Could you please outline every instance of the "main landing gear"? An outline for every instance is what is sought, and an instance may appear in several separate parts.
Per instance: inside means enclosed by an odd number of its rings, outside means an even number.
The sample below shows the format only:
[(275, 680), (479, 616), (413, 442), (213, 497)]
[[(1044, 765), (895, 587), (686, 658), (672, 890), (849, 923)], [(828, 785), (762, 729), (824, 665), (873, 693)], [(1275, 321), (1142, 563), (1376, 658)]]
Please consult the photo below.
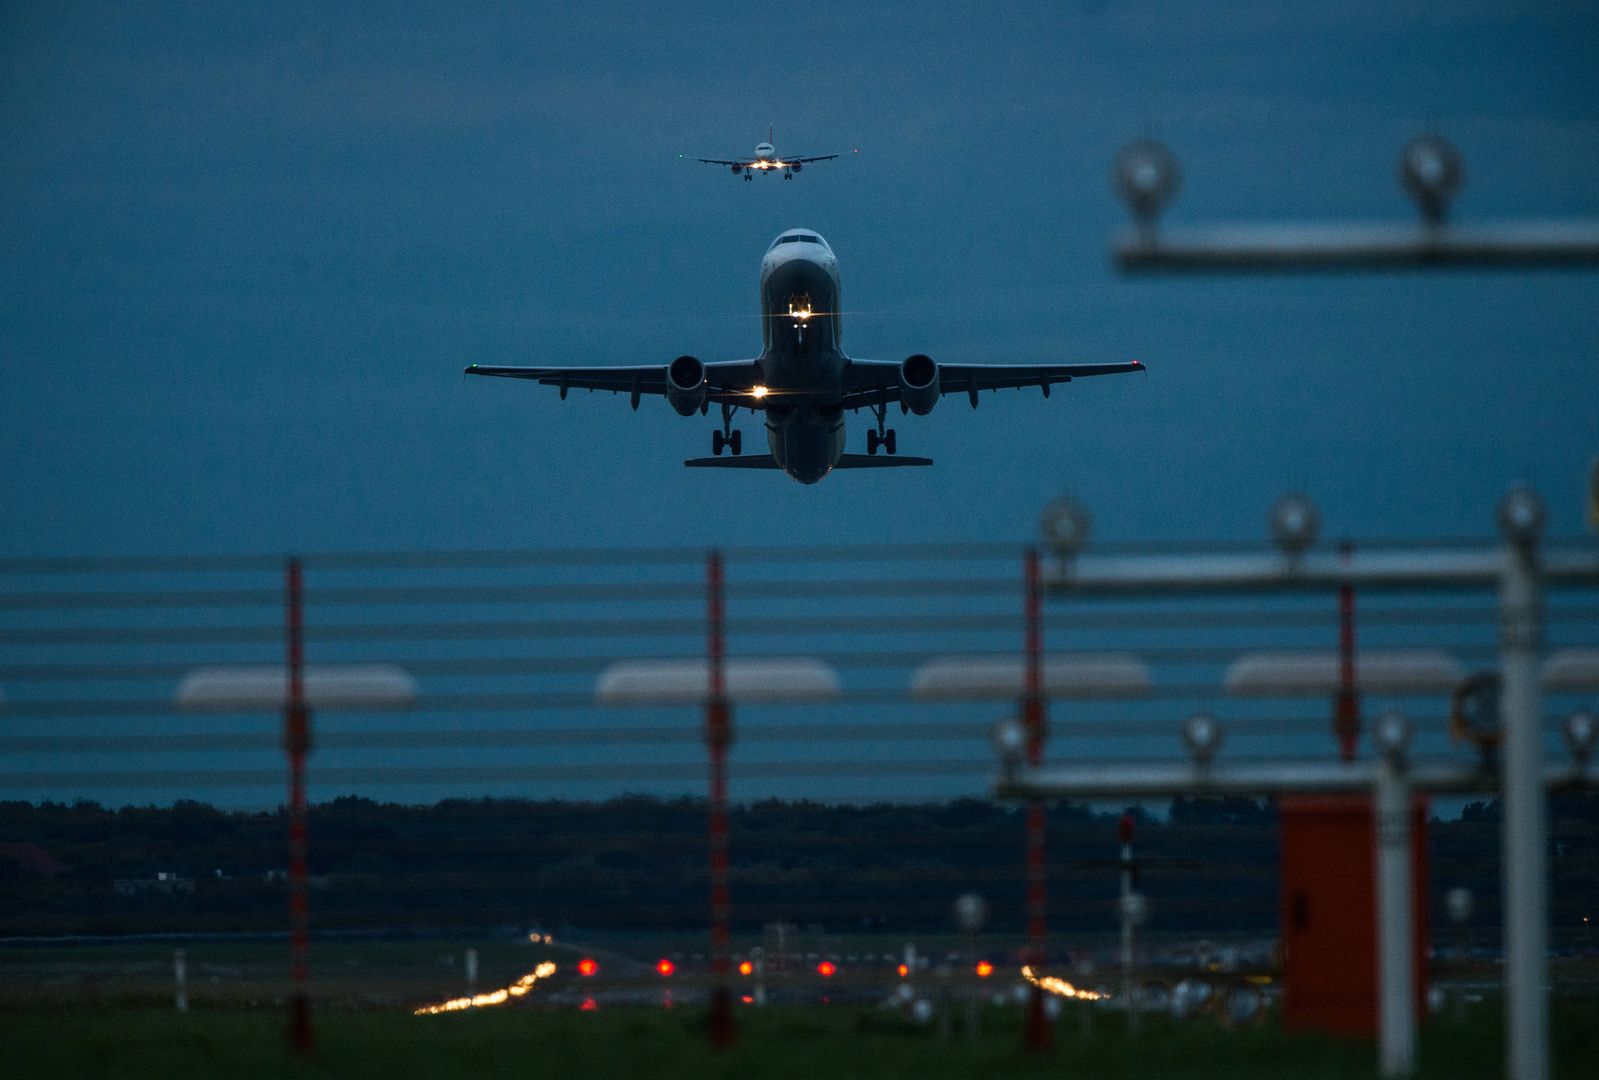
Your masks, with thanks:
[(883, 447), (888, 455), (895, 455), (897, 448), (895, 431), (891, 429), (885, 430), (884, 426), (886, 417), (887, 406), (886, 402), (881, 402), (872, 407), (877, 419), (877, 430), (867, 432), (867, 455), (876, 455), (879, 446)]
[(742, 449), (741, 432), (730, 428), (734, 407), (724, 401), (721, 406), (723, 427), (720, 431), (713, 431), (712, 442), (712, 455), (717, 456), (722, 455), (724, 447), (729, 448), (733, 456), (740, 456)]

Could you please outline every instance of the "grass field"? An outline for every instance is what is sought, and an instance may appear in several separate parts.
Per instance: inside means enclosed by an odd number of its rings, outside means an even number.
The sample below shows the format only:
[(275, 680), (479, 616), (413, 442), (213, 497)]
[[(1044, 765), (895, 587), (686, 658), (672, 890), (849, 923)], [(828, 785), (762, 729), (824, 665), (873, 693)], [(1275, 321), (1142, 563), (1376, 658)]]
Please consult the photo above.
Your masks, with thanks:
[[(277, 1009), (196, 1010), (182, 1016), (168, 1009), (15, 1010), (5, 1018), (5, 1073), (17, 1077), (215, 1078), (286, 1077), (390, 1078), (609, 1077), (770, 1077), (777, 1078), (880, 1077), (938, 1078), (1182, 1076), (1239, 1080), (1255, 1077), (1355, 1077), (1373, 1075), (1373, 1051), (1366, 1044), (1313, 1037), (1284, 1037), (1268, 1025), (1230, 1032), (1209, 1021), (1147, 1023), (1139, 1039), (1129, 1041), (1117, 1015), (1100, 1014), (1085, 1028), (1081, 1012), (1068, 1011), (1056, 1027), (1056, 1049), (1042, 1056), (1022, 1051), (1018, 1011), (991, 1011), (977, 1040), (966, 1039), (959, 1025), (948, 1042), (889, 1013), (861, 1008), (796, 1007), (740, 1010), (740, 1037), (734, 1049), (715, 1054), (706, 1047), (699, 1009), (619, 1008), (587, 1013), (520, 1008), (421, 1018), (384, 1010), (323, 1010), (316, 1015), (316, 1053), (308, 1063), (291, 1060), (284, 1046), (284, 1017)], [(1434, 1022), (1423, 1035), (1420, 1076), (1463, 1078), (1503, 1075), (1495, 1013), (1463, 1026)], [(1599, 1073), (1599, 1019), (1589, 1007), (1559, 1009), (1555, 1024), (1555, 1076), (1587, 1080)]]
[[(739, 1009), (740, 1037), (733, 1050), (713, 1055), (703, 1034), (703, 983), (688, 960), (671, 985), (681, 1003), (674, 1009), (618, 1002), (658, 1000), (667, 985), (654, 974), (651, 960), (674, 943), (588, 943), (583, 949), (502, 938), (317, 942), (314, 957), (316, 1055), (307, 1063), (291, 1059), (285, 1048), (286, 949), (281, 941), (188, 943), (190, 1012), (172, 1009), (172, 945), (151, 942), (12, 947), (0, 950), (0, 1008), (4, 1013), (0, 1074), (9, 1077), (350, 1077), (566, 1077), (899, 1077), (938, 1078), (1180, 1076), (1227, 1078), (1371, 1076), (1375, 1057), (1370, 1044), (1280, 1034), (1271, 1018), (1259, 1026), (1227, 1031), (1213, 1019), (1146, 1018), (1141, 1038), (1129, 1040), (1117, 1009), (1069, 1003), (1056, 1026), (1056, 1049), (1042, 1058), (1021, 1051), (1020, 1009), (987, 1008), (979, 1039), (966, 1039), (959, 1009), (950, 1040), (893, 1012), (840, 1002), (851, 985), (867, 1000), (878, 1000), (894, 983), (887, 970), (829, 981), (798, 977), (785, 1006)], [(1434, 1018), (1422, 1034), (1421, 1077), (1502, 1077), (1499, 1004), (1491, 995), (1456, 1022), (1450, 1012)], [(1556, 1076), (1599, 1077), (1599, 997), (1593, 962), (1561, 961), (1553, 969), (1562, 992), (1553, 1023)], [(481, 954), (480, 988), (504, 986), (545, 958), (563, 968), (516, 1005), (444, 1016), (412, 1017), (411, 1007), (453, 996), (462, 990), (461, 954), (469, 944)], [(599, 957), (603, 973), (589, 983), (577, 978), (573, 962), (580, 954)], [(1466, 973), (1476, 985), (1491, 987), (1498, 975), (1491, 967)], [(601, 1008), (581, 1013), (574, 1004), (593, 991)], [(828, 990), (837, 991), (832, 1005), (815, 1004)]]

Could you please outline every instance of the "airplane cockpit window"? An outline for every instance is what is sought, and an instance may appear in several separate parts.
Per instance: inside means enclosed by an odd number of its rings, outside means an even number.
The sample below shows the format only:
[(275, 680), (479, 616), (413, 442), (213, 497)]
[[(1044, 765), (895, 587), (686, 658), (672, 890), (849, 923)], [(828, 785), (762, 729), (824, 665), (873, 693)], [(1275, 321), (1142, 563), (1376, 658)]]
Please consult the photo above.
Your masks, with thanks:
[(825, 248), (826, 244), (819, 236), (811, 234), (791, 234), (781, 236), (774, 240), (769, 250), (781, 244), (804, 242), (817, 244)]

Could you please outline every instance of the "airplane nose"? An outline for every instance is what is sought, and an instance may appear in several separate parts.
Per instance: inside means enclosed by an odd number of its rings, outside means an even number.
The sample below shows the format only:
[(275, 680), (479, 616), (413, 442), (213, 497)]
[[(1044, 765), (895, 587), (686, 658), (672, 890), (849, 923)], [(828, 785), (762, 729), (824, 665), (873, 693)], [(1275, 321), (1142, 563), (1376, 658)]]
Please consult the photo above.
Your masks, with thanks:
[(791, 296), (809, 296), (814, 311), (832, 311), (831, 280), (818, 264), (802, 259), (791, 259), (773, 268), (766, 281), (768, 308), (773, 311), (787, 311)]

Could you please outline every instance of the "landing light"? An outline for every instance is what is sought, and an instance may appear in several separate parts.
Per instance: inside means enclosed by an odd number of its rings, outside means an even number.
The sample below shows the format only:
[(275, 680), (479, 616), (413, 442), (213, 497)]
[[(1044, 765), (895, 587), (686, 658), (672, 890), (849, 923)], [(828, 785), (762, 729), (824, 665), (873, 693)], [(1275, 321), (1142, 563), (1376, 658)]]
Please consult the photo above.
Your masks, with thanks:
[(750, 392), (752, 397), (759, 399), (764, 398), (769, 392), (769, 388), (763, 385), (759, 385), (752, 388)]

